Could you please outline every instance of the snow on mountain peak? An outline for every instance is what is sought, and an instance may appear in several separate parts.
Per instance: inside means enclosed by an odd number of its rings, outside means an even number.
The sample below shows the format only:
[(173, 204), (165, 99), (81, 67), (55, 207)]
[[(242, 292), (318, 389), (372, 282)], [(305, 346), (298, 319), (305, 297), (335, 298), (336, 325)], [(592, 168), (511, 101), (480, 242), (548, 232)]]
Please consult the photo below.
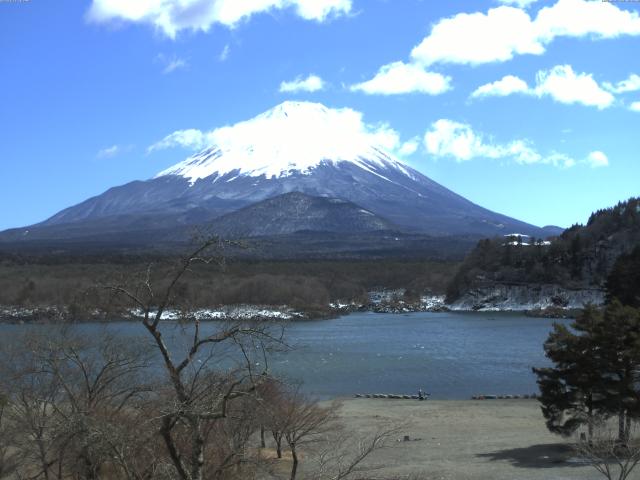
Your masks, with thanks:
[(216, 174), (220, 176), (233, 172), (243, 176), (260, 176), (265, 174), (266, 178), (288, 176), (295, 172), (307, 174), (314, 168), (324, 162), (328, 163), (351, 162), (369, 171), (388, 168), (398, 169), (410, 175), (403, 164), (386, 151), (399, 143), (398, 134), (386, 125), (369, 125), (363, 122), (361, 113), (348, 108), (332, 109), (318, 103), (293, 101), (286, 101), (250, 120), (218, 128), (206, 134), (210, 147), (161, 172), (155, 176), (177, 175), (187, 178), (192, 182)]

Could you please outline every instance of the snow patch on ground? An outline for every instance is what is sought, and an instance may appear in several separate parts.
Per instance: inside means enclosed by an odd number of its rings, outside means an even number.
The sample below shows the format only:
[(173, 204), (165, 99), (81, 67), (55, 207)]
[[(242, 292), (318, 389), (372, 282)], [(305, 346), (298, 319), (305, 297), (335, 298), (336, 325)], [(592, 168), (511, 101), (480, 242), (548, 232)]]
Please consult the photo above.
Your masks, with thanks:
[[(303, 314), (285, 306), (276, 309), (252, 305), (237, 305), (211, 309), (200, 309), (186, 313), (175, 310), (168, 310), (162, 313), (161, 320), (175, 321), (192, 318), (205, 321), (210, 320), (288, 320), (301, 319), (305, 317)], [(130, 312), (135, 317), (142, 317), (145, 312), (135, 309)]]

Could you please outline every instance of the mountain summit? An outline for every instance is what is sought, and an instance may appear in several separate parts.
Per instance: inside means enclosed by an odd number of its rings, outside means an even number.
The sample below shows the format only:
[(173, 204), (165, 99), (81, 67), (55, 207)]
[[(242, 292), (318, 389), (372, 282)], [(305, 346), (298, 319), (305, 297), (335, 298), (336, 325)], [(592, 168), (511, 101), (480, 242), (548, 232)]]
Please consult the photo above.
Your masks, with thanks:
[(213, 146), (159, 173), (155, 178), (173, 175), (184, 177), (192, 183), (200, 179), (210, 178), (214, 181), (230, 173), (239, 176), (278, 178), (299, 174), (311, 174), (314, 169), (324, 164), (335, 165), (342, 162), (348, 162), (366, 170), (391, 168), (410, 176), (404, 164), (389, 156), (376, 141), (375, 134), (362, 131), (360, 114), (349, 109), (330, 109), (319, 103), (287, 101), (250, 120), (216, 130), (211, 136)]
[[(154, 238), (151, 232), (166, 232), (194, 225), (211, 224), (217, 218), (253, 204), (292, 192), (301, 192), (304, 196), (287, 197), (286, 203), (269, 202), (270, 218), (286, 223), (290, 216), (274, 214), (273, 208), (280, 204), (294, 210), (299, 199), (312, 219), (316, 208), (326, 208), (325, 203), (310, 201), (308, 196), (349, 201), (350, 211), (362, 209), (379, 218), (379, 224), (398, 231), (436, 236), (459, 235), (495, 236), (515, 231), (540, 237), (555, 233), (482, 208), (438, 184), (397, 159), (382, 146), (389, 137), (388, 130), (363, 125), (361, 114), (349, 109), (332, 109), (316, 103), (302, 102), (285, 102), (250, 120), (219, 128), (206, 135), (209, 147), (145, 181), (136, 181), (114, 188), (60, 212), (42, 223), (29, 227), (5, 232), (0, 238), (5, 240), (46, 239), (118, 238), (123, 241), (133, 238)], [(252, 209), (237, 217), (226, 217), (225, 231), (236, 231), (228, 222), (233, 218), (261, 222), (258, 212), (267, 210)], [(298, 217), (295, 224), (279, 226), (276, 231), (291, 232), (304, 223)], [(263, 231), (245, 224), (240, 231)]]

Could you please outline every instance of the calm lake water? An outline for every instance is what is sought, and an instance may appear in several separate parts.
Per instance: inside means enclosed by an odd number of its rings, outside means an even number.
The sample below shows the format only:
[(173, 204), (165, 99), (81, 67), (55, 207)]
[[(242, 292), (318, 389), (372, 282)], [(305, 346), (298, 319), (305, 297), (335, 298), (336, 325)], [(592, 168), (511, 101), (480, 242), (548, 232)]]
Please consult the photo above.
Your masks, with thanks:
[[(520, 314), (500, 313), (447, 313), (380, 314), (372, 313), (357, 313), (331, 320), (312, 321), (289, 324), (286, 330), (287, 341), (293, 348), (291, 352), (274, 354), (270, 361), (271, 371), (291, 378), (303, 380), (305, 391), (322, 398), (348, 396), (358, 393), (381, 393), (416, 394), (419, 387), (431, 393), (433, 399), (463, 399), (475, 394), (521, 394), (537, 392), (537, 386), (530, 367), (548, 365), (542, 346), (555, 320), (526, 317)], [(108, 328), (133, 337), (142, 335), (142, 327), (135, 323), (111, 323)], [(26, 329), (47, 327), (12, 325), (0, 325), (0, 331), (5, 340)], [(91, 331), (105, 329), (101, 324), (83, 324), (80, 328)]]

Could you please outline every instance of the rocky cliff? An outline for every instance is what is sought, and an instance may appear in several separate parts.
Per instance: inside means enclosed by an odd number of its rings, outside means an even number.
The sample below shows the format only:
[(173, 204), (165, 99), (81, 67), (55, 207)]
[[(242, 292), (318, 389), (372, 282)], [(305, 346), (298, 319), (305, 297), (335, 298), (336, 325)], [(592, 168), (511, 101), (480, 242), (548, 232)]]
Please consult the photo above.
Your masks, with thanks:
[(495, 285), (473, 288), (467, 291), (460, 297), (448, 305), (451, 310), (468, 311), (515, 311), (561, 309), (579, 309), (590, 303), (600, 306), (604, 301), (605, 294), (604, 290), (598, 288), (570, 289), (551, 284), (541, 285), (519, 285), (493, 284)]

